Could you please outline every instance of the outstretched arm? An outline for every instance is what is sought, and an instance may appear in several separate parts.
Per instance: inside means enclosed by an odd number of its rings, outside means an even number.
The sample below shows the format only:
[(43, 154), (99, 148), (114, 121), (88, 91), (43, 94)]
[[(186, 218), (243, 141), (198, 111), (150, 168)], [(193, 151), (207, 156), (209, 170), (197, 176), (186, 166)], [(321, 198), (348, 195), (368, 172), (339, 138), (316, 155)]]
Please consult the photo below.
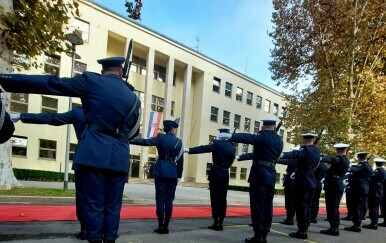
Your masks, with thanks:
[(203, 145), (191, 148), (189, 148), (189, 152), (187, 153), (192, 154), (196, 154), (207, 153), (211, 153), (213, 150), (213, 145), (211, 144), (207, 145)]
[(244, 153), (246, 154), (239, 155), (237, 160), (239, 161), (252, 160), (253, 158), (253, 153)]
[(159, 143), (158, 135), (157, 137), (148, 139), (139, 138), (135, 139), (129, 141), (130, 144), (144, 146), (157, 146)]
[(46, 124), (55, 126), (59, 126), (68, 124), (72, 124), (74, 121), (74, 119), (72, 111), (67, 111), (69, 112), (61, 113), (35, 113), (37, 114), (31, 113), (21, 113), (20, 115), (20, 119), (23, 123), (38, 124)]

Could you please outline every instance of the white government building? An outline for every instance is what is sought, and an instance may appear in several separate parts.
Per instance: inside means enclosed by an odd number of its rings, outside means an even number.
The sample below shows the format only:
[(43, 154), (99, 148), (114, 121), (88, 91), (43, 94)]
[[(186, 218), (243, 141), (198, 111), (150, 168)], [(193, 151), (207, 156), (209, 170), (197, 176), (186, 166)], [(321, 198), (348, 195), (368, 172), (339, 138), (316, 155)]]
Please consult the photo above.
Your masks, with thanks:
[[(135, 88), (142, 102), (142, 115), (141, 124), (144, 137), (148, 131), (150, 111), (163, 112), (163, 119), (180, 119), (178, 135), (183, 141), (186, 148), (210, 143), (216, 136), (219, 128), (228, 127), (232, 132), (235, 126), (238, 132), (256, 133), (261, 127), (261, 119), (274, 115), (280, 117), (285, 109), (283, 97), (279, 92), (231, 68), (161, 34), (91, 1), (80, 1), (79, 9), (82, 17), (71, 20), (70, 28), (83, 37), (84, 44), (76, 47), (81, 58), (76, 61), (75, 72), (79, 74), (85, 71), (100, 72), (101, 67), (95, 60), (113, 56), (125, 56), (129, 42), (133, 38), (133, 55), (129, 81)], [(13, 167), (17, 168), (63, 172), (65, 163), (66, 140), (67, 126), (56, 127), (47, 125), (34, 125), (17, 122), (13, 142)], [(28, 94), (11, 94), (11, 112), (27, 112), (31, 113), (50, 112), (68, 112), (68, 98), (64, 97)], [(41, 68), (22, 72), (31, 74), (55, 74), (65, 78), (71, 76), (71, 58), (66, 53), (45, 54), (37, 59), (43, 64)], [(201, 183), (207, 183), (207, 174), (212, 162), (210, 153), (199, 155), (185, 155), (183, 180)], [(157, 156), (155, 147), (142, 147), (131, 145), (131, 158), (126, 162), (130, 164), (130, 177), (145, 178), (145, 165), (153, 166)], [(230, 185), (248, 186), (247, 180), (252, 161), (237, 162), (236, 160), (230, 170)], [(283, 126), (278, 133), (285, 142), (284, 150), (288, 151), (293, 144), (289, 144), (290, 133)], [(71, 126), (70, 160), (77, 142), (74, 131)], [(252, 151), (252, 146), (238, 144), (238, 154)], [(277, 164), (278, 177), (278, 187), (285, 167)], [(80, 104), (80, 99), (73, 99), (74, 104)]]

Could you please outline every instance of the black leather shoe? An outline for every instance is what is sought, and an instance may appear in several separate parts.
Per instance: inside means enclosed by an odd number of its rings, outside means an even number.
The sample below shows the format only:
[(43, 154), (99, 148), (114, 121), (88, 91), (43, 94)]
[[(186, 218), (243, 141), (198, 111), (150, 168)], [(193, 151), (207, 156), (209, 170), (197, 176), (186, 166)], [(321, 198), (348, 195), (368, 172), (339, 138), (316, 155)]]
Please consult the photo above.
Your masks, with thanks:
[(75, 235), (76, 237), (77, 238), (81, 240), (87, 240), (85, 239), (86, 231), (80, 231)]
[(163, 234), (164, 232), (163, 228), (161, 228), (159, 227), (155, 229), (154, 232), (158, 233), (159, 234)]
[(209, 226), (208, 225), (208, 229), (211, 229), (216, 231), (220, 231), (220, 228), (218, 224), (213, 224)]
[(255, 237), (246, 238), (245, 241), (247, 243), (263, 243), (262, 239), (254, 236)]
[(381, 227), (386, 227), (386, 221), (380, 224), (377, 225)]
[(362, 228), (370, 229), (377, 230), (377, 225), (369, 224), (365, 225), (363, 225)]
[(308, 237), (306, 232), (304, 231), (300, 231), (298, 230), (297, 232), (289, 233), (289, 236), (294, 238), (303, 239), (307, 239)]
[(219, 231), (223, 231), (223, 225), (221, 224), (219, 224)]
[(361, 228), (354, 226), (350, 226), (352, 227), (345, 227), (344, 229), (348, 231), (355, 232), (359, 232), (357, 233), (361, 232)]
[(103, 243), (114, 243), (117, 241), (113, 240), (103, 240)]
[(343, 220), (352, 221), (353, 219), (353, 217), (351, 216), (347, 216), (340, 219)]
[(333, 236), (339, 236), (339, 230), (336, 228), (330, 228), (326, 230), (321, 230), (320, 233)]
[(317, 224), (317, 219), (313, 219), (309, 222), (316, 224)]
[(290, 225), (294, 225), (294, 224), (293, 220), (288, 219), (284, 219), (286, 220), (280, 221), (281, 224)]
[(253, 227), (253, 223), (251, 222), (248, 223), (249, 226)]

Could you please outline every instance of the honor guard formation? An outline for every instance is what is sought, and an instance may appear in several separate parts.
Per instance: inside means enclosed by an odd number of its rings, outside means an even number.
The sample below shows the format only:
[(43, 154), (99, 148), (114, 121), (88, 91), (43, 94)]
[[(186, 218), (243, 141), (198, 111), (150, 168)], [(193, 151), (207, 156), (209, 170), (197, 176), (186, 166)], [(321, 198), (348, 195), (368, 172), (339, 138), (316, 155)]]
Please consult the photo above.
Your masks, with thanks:
[[(294, 218), (296, 214), (297, 231), (288, 234), (293, 238), (308, 239), (307, 232), (312, 223), (317, 223), (320, 194), (324, 190), (329, 228), (319, 232), (333, 236), (339, 236), (340, 215), (339, 210), (342, 195), (346, 192), (348, 216), (341, 219), (352, 220), (353, 225), (343, 229), (354, 232), (362, 232), (360, 227), (375, 230), (380, 226), (386, 227), (386, 222), (378, 224), (380, 206), (385, 219), (386, 201), (383, 189), (386, 182), (386, 174), (383, 166), (386, 160), (382, 158), (374, 158), (375, 170), (369, 165), (367, 152), (360, 152), (356, 154), (358, 165), (351, 165), (347, 155), (350, 145), (342, 143), (335, 143), (336, 157), (322, 156), (317, 146), (318, 135), (310, 133), (302, 134), (303, 145), (283, 153), (283, 142), (277, 133), (277, 118), (264, 119), (262, 129), (256, 134), (230, 132), (229, 129), (219, 129), (218, 137), (210, 144), (185, 149), (183, 142), (176, 136), (178, 125), (175, 121), (163, 120), (163, 132), (150, 139), (138, 138), (141, 106), (132, 86), (123, 80), (125, 58), (113, 57), (97, 60), (102, 66), (101, 75), (89, 72), (70, 78), (61, 78), (51, 75), (0, 74), (0, 86), (8, 92), (80, 97), (83, 107), (75, 107), (66, 113), (8, 114), (5, 110), (5, 104), (1, 100), (0, 129), (0, 142), (3, 143), (10, 139), (15, 129), (13, 123), (19, 121), (24, 123), (45, 124), (56, 126), (72, 124), (79, 142), (74, 155), (73, 168), (75, 175), (76, 197), (76, 212), (81, 227), (76, 236), (80, 239), (95, 243), (103, 242), (108, 243), (115, 242), (117, 238), (124, 185), (128, 180), (130, 148), (129, 144), (144, 146), (155, 146), (159, 153), (153, 173), (155, 179), (157, 227), (154, 231), (158, 234), (168, 234), (176, 188), (182, 176), (184, 160), (183, 152), (190, 154), (211, 153), (213, 164), (208, 175), (213, 224), (207, 228), (217, 231), (223, 231), (227, 205), (227, 195), (229, 183), (229, 170), (236, 157), (238, 161), (249, 160), (253, 161), (248, 180), (253, 236), (245, 239), (245, 242), (266, 242), (272, 224), (273, 206), (276, 178), (275, 164), (282, 164), (287, 166), (283, 181), (285, 200), (286, 217), (282, 224), (294, 225)], [(252, 144), (254, 149), (252, 153), (236, 156), (235, 143)], [(369, 225), (360, 225), (368, 210), (371, 221)]]

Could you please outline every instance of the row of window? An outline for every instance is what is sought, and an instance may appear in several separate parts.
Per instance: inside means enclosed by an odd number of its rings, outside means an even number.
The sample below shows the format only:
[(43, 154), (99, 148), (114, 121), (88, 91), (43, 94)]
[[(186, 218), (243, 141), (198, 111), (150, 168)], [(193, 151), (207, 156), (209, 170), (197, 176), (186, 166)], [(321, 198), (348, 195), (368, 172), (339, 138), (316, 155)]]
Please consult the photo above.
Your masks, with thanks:
[[(57, 146), (57, 141), (44, 139), (39, 139), (39, 158), (49, 159), (54, 160), (56, 160)], [(19, 136), (14, 136), (11, 138), (12, 144), (12, 155), (17, 156), (27, 157), (28, 138), (27, 137)], [(69, 154), (69, 160), (73, 160), (74, 152), (75, 152), (76, 144), (70, 143)]]
[[(226, 82), (225, 87), (225, 96), (231, 98), (232, 98), (233, 87), (233, 83)], [(213, 89), (212, 87), (213, 92), (220, 93), (221, 79), (214, 77), (213, 82)], [(236, 100), (240, 102), (244, 101), (243, 100), (243, 90), (241, 87), (237, 87), (236, 90)], [(246, 104), (252, 106), (253, 100), (253, 93), (248, 91), (247, 90), (246, 103)], [(266, 98), (264, 105), (264, 110), (268, 113), (272, 112), (271, 111), (271, 101), (267, 99)], [(256, 108), (261, 109), (262, 107), (262, 97), (258, 95), (256, 95)], [(279, 116), (279, 105), (275, 103), (273, 105), (273, 109), (272, 113), (276, 116)], [(286, 108), (282, 106), (281, 116), (286, 113)]]

